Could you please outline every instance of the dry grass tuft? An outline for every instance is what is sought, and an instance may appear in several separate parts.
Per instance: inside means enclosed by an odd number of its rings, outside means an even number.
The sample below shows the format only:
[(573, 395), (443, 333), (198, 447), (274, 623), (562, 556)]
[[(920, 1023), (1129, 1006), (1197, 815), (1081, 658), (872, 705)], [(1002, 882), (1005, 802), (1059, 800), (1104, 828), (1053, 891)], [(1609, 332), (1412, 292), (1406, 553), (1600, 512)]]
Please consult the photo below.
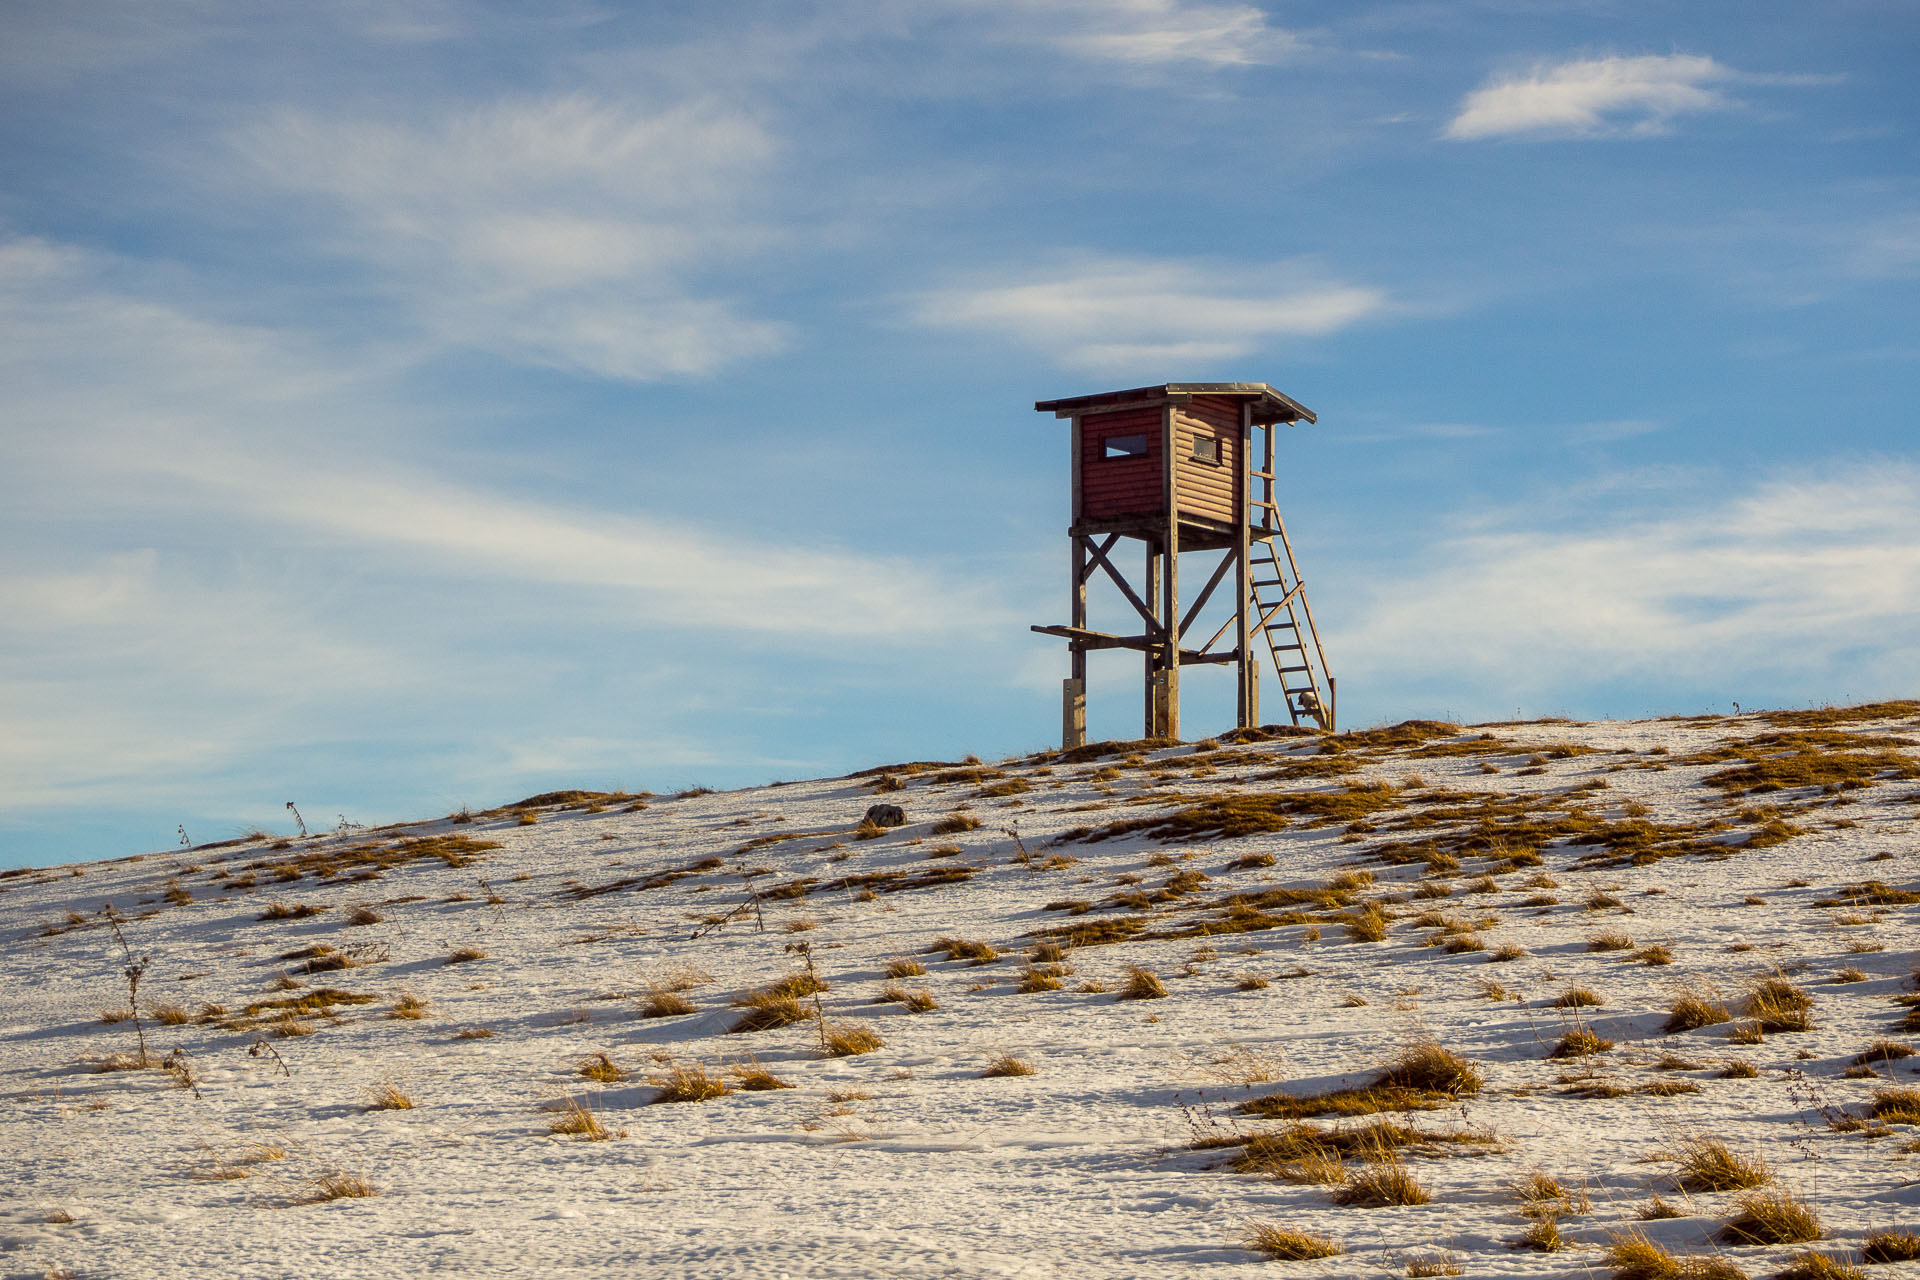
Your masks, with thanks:
[(410, 992), (401, 992), (386, 1014), (389, 1019), (408, 1020), (419, 1020), (429, 1016), (429, 1006), (426, 1000)]
[(624, 1081), (628, 1078), (628, 1072), (613, 1061), (606, 1052), (600, 1051), (581, 1059), (577, 1065), (578, 1074), (582, 1077), (603, 1083), (616, 1083)]
[(1775, 1280), (1867, 1280), (1865, 1272), (1835, 1256), (1808, 1250), (1794, 1255), (1788, 1267), (1776, 1275)]
[(444, 962), (449, 965), (483, 960), (488, 958), (488, 952), (478, 946), (463, 946), (450, 953)]
[(1811, 1019), (1812, 999), (1804, 990), (1786, 978), (1776, 975), (1758, 980), (1749, 988), (1743, 1003), (1743, 1015), (1754, 1020), (1763, 1032), (1791, 1032), (1811, 1030), (1813, 1025)]
[(1514, 943), (1505, 943), (1490, 951), (1487, 957), (1490, 962), (1509, 962), (1523, 958), (1527, 954), (1524, 947)]
[(1560, 1059), (1590, 1056), (1613, 1049), (1614, 1042), (1599, 1036), (1589, 1029), (1583, 1027), (1574, 1029), (1561, 1037), (1548, 1056), (1553, 1059)]
[(1591, 952), (1606, 952), (1629, 951), (1633, 949), (1635, 944), (1632, 938), (1623, 932), (1616, 930), (1606, 930), (1590, 935), (1587, 941), (1587, 950)]
[(747, 1061), (734, 1067), (733, 1072), (741, 1091), (769, 1091), (792, 1088), (792, 1084), (777, 1077), (755, 1058), (750, 1057)]
[(415, 1101), (394, 1081), (390, 1079), (383, 1082), (372, 1090), (369, 1110), (377, 1111), (400, 1110), (412, 1110), (415, 1106)]
[(916, 976), (924, 976), (927, 972), (925, 966), (917, 959), (907, 956), (898, 956), (888, 960), (883, 971), (888, 979), (899, 979)]
[(1807, 1242), (1821, 1238), (1823, 1233), (1817, 1218), (1810, 1206), (1790, 1191), (1781, 1191), (1744, 1195), (1734, 1205), (1735, 1212), (1719, 1233), (1722, 1242), (1734, 1244), (1787, 1244)]
[(823, 1035), (825, 1050), (830, 1057), (845, 1057), (868, 1053), (883, 1047), (885, 1041), (871, 1026), (859, 1023), (835, 1023), (826, 1025)]
[(1478, 1093), (1484, 1081), (1484, 1075), (1477, 1066), (1436, 1042), (1429, 1040), (1405, 1047), (1385, 1068), (1377, 1084), (1381, 1086), (1456, 1097)]
[(991, 963), (1000, 958), (1000, 952), (984, 941), (962, 939), (949, 936), (942, 936), (935, 939), (929, 950), (933, 952), (944, 952), (949, 960), (965, 960), (976, 966)]
[(1387, 920), (1377, 907), (1370, 904), (1363, 909), (1349, 914), (1344, 921), (1350, 941), (1357, 942), (1383, 942), (1387, 936)]
[(1875, 1091), (1869, 1106), (1870, 1113), (1874, 1118), (1883, 1122), (1920, 1125), (1920, 1089), (1908, 1088), (1890, 1088)]
[(453, 1037), (457, 1040), (476, 1040), (492, 1038), (495, 1033), (489, 1028), (482, 1026), (475, 1026), (460, 1029)]
[(641, 1016), (647, 1018), (658, 1018), (691, 1014), (697, 1011), (696, 1006), (677, 992), (663, 989), (656, 989), (649, 992), (640, 1007)]
[(732, 1033), (742, 1033), (773, 1029), (806, 1021), (810, 1015), (798, 999), (766, 989), (750, 989), (734, 999), (733, 1004), (746, 1010), (728, 1030)]
[(1342, 1246), (1330, 1239), (1270, 1223), (1255, 1222), (1248, 1225), (1242, 1237), (1246, 1248), (1273, 1260), (1308, 1260), (1341, 1255), (1344, 1251)]
[(353, 926), (369, 926), (382, 923), (386, 918), (377, 911), (367, 906), (361, 906), (354, 909), (347, 917), (347, 924)]
[(1437, 1257), (1417, 1259), (1408, 1262), (1406, 1273), (1408, 1277), (1450, 1277), (1464, 1274), (1464, 1268), (1448, 1254), (1443, 1254)]
[(556, 1135), (572, 1136), (584, 1141), (602, 1141), (625, 1136), (626, 1130), (611, 1131), (596, 1117), (589, 1106), (568, 1094), (560, 1105), (560, 1113), (549, 1125), (549, 1132)]
[(1651, 944), (1635, 951), (1632, 958), (1650, 966), (1664, 966), (1673, 963), (1673, 954), (1670, 948), (1663, 944)]
[(1430, 1203), (1431, 1196), (1408, 1169), (1396, 1159), (1373, 1163), (1352, 1173), (1330, 1193), (1335, 1204), (1359, 1207), (1408, 1206)]
[(1872, 1043), (1863, 1051), (1852, 1059), (1853, 1065), (1863, 1065), (1875, 1062), (1887, 1062), (1906, 1058), (1914, 1055), (1916, 1051), (1912, 1046), (1899, 1042), (1886, 1039), (1881, 1039)]
[(170, 1003), (151, 1004), (149, 1011), (156, 1021), (162, 1025), (173, 1026), (186, 1025), (191, 1019), (190, 1014), (181, 1005)]
[(1168, 993), (1164, 985), (1157, 975), (1137, 965), (1128, 965), (1128, 979), (1117, 995), (1117, 999), (1128, 1000), (1165, 998)]
[(314, 1190), (309, 1199), (314, 1204), (349, 1198), (367, 1198), (377, 1195), (377, 1189), (364, 1175), (354, 1172), (338, 1170), (322, 1175), (313, 1181)]
[(1693, 1030), (1730, 1021), (1733, 1013), (1710, 991), (1688, 988), (1677, 994), (1669, 1007), (1669, 1016), (1662, 1027), (1668, 1034)]
[(1720, 1192), (1758, 1187), (1771, 1181), (1772, 1174), (1764, 1159), (1756, 1154), (1737, 1153), (1719, 1138), (1696, 1135), (1680, 1139), (1666, 1154), (1680, 1166), (1679, 1183), (1685, 1190)]
[(1003, 1053), (993, 1057), (981, 1077), (988, 1078), (1035, 1075), (1038, 1069), (1030, 1061), (1010, 1054)]
[(1564, 1009), (1577, 1008), (1599, 1007), (1604, 1005), (1604, 1000), (1590, 988), (1576, 986), (1566, 989), (1552, 1003), (1552, 1007)]
[(1033, 994), (1061, 989), (1063, 976), (1070, 971), (1067, 966), (1045, 965), (1033, 965), (1025, 969), (1015, 989), (1020, 994)]
[(1870, 1233), (1863, 1244), (1862, 1253), (1864, 1261), (1873, 1264), (1883, 1264), (1904, 1261), (1920, 1260), (1920, 1236), (1908, 1231), (1885, 1230)]
[(724, 1096), (733, 1090), (721, 1074), (711, 1073), (698, 1064), (682, 1064), (670, 1061), (664, 1073), (648, 1077), (648, 1083), (658, 1090), (653, 1103), (700, 1102)]
[(931, 1012), (938, 1007), (936, 1000), (927, 989), (909, 989), (896, 982), (888, 982), (873, 1003), (899, 1003), (911, 1013)]

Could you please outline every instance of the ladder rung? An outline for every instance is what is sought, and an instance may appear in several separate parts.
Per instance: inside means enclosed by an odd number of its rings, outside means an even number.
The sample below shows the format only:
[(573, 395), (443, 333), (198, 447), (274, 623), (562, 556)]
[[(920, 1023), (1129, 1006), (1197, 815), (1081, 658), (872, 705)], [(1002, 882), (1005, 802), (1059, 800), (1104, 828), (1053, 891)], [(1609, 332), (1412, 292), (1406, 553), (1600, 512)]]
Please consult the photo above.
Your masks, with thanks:
[(1288, 666), (1278, 668), (1282, 675), (1291, 672), (1306, 672), (1312, 669), (1307, 666)]
[(1249, 475), (1254, 478), (1273, 480), (1278, 477), (1274, 473), (1255, 469), (1249, 471)]
[(1254, 587), (1284, 587), (1288, 584), (1283, 580), (1278, 579), (1276, 580), (1254, 580), (1250, 585)]

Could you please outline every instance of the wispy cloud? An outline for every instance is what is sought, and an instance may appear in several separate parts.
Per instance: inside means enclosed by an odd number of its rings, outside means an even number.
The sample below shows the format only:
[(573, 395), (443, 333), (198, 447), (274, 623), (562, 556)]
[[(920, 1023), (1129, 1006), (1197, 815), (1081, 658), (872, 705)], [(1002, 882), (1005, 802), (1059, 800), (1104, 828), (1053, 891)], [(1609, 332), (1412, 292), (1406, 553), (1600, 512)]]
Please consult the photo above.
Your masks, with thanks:
[(476, 347), (525, 362), (633, 380), (707, 374), (736, 361), (782, 348), (788, 338), (781, 324), (745, 312), (713, 276), (766, 248), (772, 233), (747, 212), (778, 144), (754, 119), (715, 98), (648, 111), (584, 96), (505, 101), (416, 124), (330, 118), (285, 111), (235, 139), (253, 174), (304, 198), (319, 197), (340, 215), (315, 233), (323, 247), (376, 268), (388, 290), (437, 341)]
[(1843, 671), (1861, 697), (1907, 685), (1920, 657), (1913, 619), (1920, 614), (1920, 468), (1907, 463), (1854, 464), (1779, 478), (1703, 503), (1693, 488), (1685, 510), (1589, 509), (1583, 528), (1550, 530), (1517, 520), (1432, 542), (1426, 557), (1377, 587), (1361, 624), (1337, 638), (1344, 665), (1372, 672), (1370, 679), (1456, 690), (1462, 704), (1509, 708), (1517, 700), (1572, 699), (1598, 682), (1721, 690), (1724, 696), (1814, 696)]
[(1144, 68), (1185, 64), (1216, 67), (1261, 65), (1282, 61), (1300, 51), (1303, 42), (1292, 32), (1271, 24), (1266, 13), (1255, 5), (1204, 0), (1047, 0), (945, 0), (955, 11), (985, 14), (991, 21), (990, 31), (999, 39), (1046, 45), (1084, 59)]
[(1665, 56), (1609, 57), (1538, 66), (1525, 74), (1493, 78), (1466, 96), (1443, 134), (1453, 140), (1474, 140), (1505, 136), (1591, 136), (1611, 134), (1646, 136), (1662, 133), (1671, 119), (1679, 114), (1726, 109), (1734, 104), (1720, 88), (1739, 75), (1710, 57), (1674, 54)]
[(1312, 337), (1333, 333), (1384, 311), (1390, 303), (1381, 289), (1324, 279), (1299, 262), (1234, 267), (1200, 261), (1097, 257), (1009, 282), (950, 288), (923, 294), (911, 303), (911, 318), (925, 326), (980, 331), (1032, 345), (1066, 365), (1100, 371), (1201, 364), (1241, 356), (1274, 339)]

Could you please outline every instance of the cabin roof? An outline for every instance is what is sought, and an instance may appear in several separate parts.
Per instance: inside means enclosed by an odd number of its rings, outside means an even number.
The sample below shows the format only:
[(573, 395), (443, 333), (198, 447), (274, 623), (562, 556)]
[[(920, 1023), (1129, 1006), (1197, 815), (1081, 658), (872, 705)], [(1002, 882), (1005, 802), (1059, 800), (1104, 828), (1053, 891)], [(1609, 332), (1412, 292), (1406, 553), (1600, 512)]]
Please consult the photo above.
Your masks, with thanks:
[(1036, 402), (1035, 409), (1042, 412), (1052, 411), (1058, 419), (1127, 406), (1139, 406), (1163, 402), (1182, 403), (1196, 396), (1221, 396), (1253, 401), (1254, 421), (1263, 423), (1306, 421), (1314, 424), (1318, 419), (1313, 412), (1266, 383), (1252, 382), (1226, 383), (1171, 383), (1054, 400)]

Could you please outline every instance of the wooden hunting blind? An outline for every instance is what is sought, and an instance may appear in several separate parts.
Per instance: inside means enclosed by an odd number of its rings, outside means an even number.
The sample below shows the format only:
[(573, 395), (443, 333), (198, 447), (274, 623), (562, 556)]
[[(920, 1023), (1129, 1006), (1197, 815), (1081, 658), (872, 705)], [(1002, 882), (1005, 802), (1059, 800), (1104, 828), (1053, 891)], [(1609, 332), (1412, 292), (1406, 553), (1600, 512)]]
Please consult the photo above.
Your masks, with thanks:
[[(1179, 737), (1179, 672), (1183, 665), (1232, 663), (1238, 674), (1237, 723), (1243, 728), (1260, 724), (1259, 669), (1261, 650), (1271, 656), (1292, 724), (1309, 721), (1331, 732), (1336, 724), (1336, 685), (1330, 674), (1276, 500), (1275, 427), (1318, 420), (1311, 411), (1265, 383), (1171, 383), (1037, 403), (1035, 409), (1071, 421), (1072, 539), (1071, 624), (1031, 628), (1069, 641), (1071, 673), (1063, 688), (1064, 746), (1085, 745), (1087, 652), (1126, 648), (1145, 654), (1145, 736)], [(1118, 634), (1088, 629), (1088, 583), (1097, 571), (1105, 574), (1139, 616), (1140, 634)], [(1188, 646), (1188, 630), (1230, 573), (1235, 601), (1231, 616), (1204, 644)], [(1181, 611), (1178, 559), (1183, 552), (1224, 552), (1196, 597)], [(1137, 589), (1111, 555), (1123, 537), (1145, 543), (1144, 578)], [(1215, 649), (1231, 633), (1231, 648)]]

